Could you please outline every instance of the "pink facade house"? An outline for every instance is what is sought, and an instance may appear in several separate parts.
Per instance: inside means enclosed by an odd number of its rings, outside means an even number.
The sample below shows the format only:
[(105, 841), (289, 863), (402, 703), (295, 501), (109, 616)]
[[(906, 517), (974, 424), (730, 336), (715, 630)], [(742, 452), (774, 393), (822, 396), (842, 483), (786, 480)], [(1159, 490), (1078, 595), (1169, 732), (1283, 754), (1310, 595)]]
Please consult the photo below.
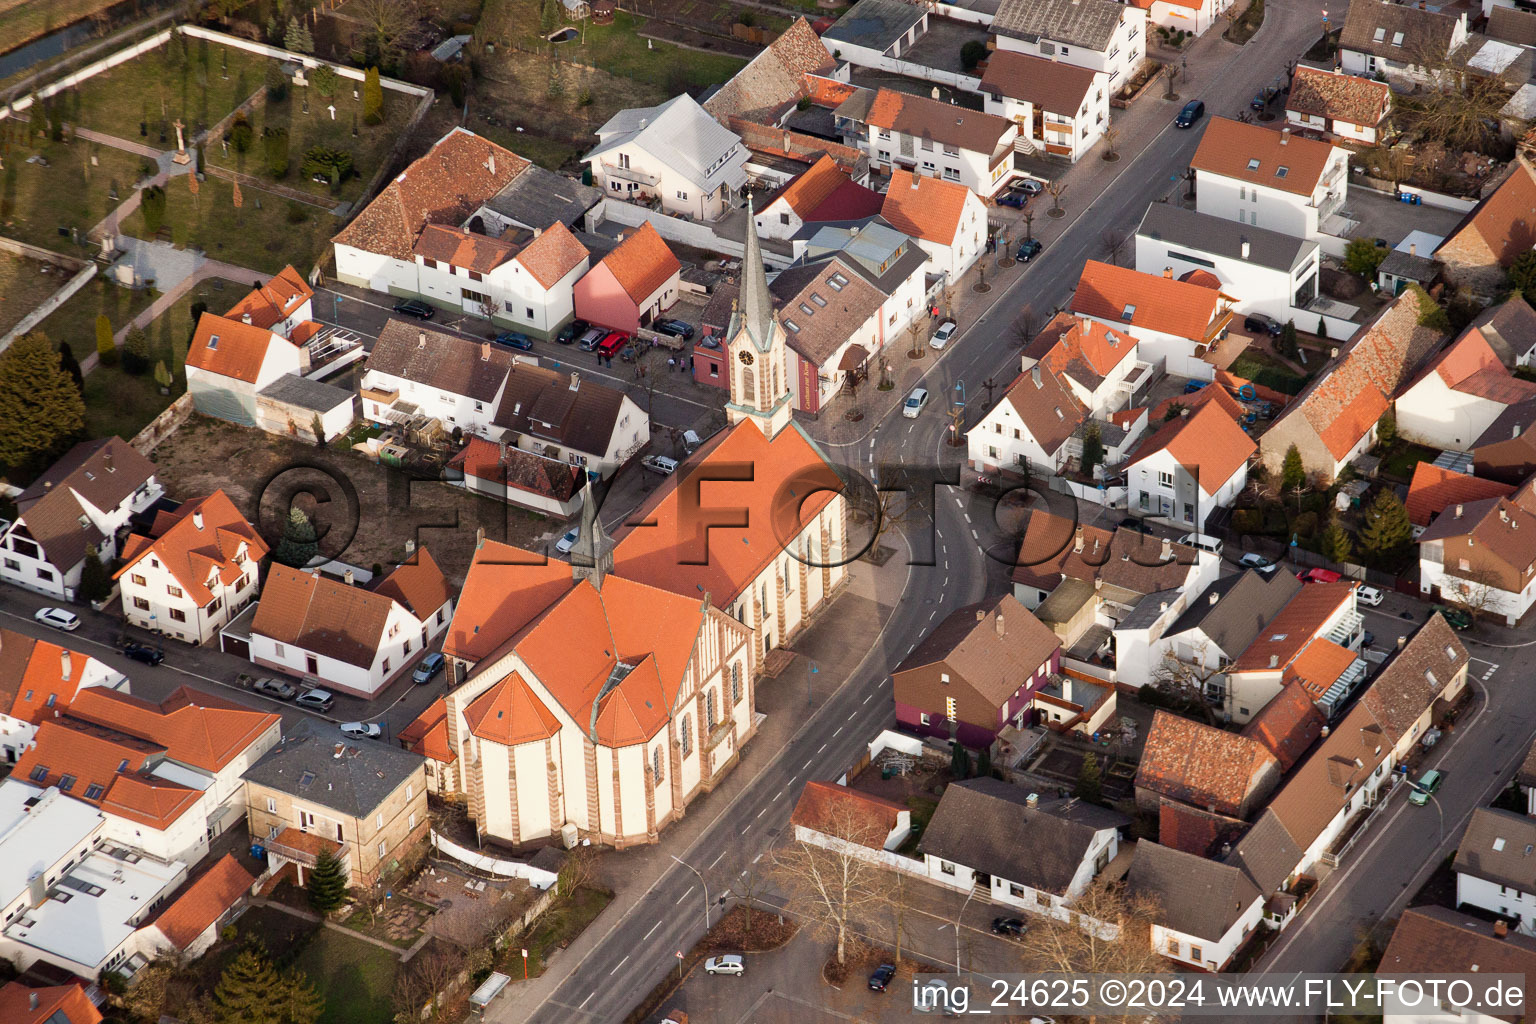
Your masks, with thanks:
[(630, 333), (649, 325), (677, 300), (681, 264), (652, 225), (647, 223), (636, 230), (575, 284), (575, 315), (593, 324)]

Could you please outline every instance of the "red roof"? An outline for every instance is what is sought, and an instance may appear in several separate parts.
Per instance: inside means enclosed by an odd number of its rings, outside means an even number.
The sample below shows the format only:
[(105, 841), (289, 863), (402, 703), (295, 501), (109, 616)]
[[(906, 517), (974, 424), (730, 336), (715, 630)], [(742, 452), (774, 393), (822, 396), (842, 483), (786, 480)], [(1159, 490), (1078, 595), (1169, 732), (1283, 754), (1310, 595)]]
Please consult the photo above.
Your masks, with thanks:
[(967, 201), (972, 194), (966, 186), (925, 175), (913, 175), (910, 171), (899, 169), (892, 172), (880, 213), (895, 229), (911, 236), (950, 246), (960, 231)]
[(1320, 736), (1327, 719), (1314, 703), (1314, 697), (1297, 681), (1285, 686), (1254, 716), (1243, 730), (1243, 734), (1261, 742), (1280, 762), (1282, 772), (1288, 772)]
[(681, 265), (654, 227), (647, 221), (604, 258), (601, 265), (606, 266), (632, 301), (642, 304), (672, 277), (679, 273)]
[[(32, 988), (16, 980), (0, 988), (0, 1020), (8, 1024), (100, 1024), (103, 1018), (80, 984), (76, 983), (59, 986)], [(35, 1007), (31, 1004), (34, 998), (38, 1001)]]
[(560, 721), (537, 696), (519, 673), (511, 672), (473, 701), (465, 710), (464, 715), (471, 732), (482, 739), (508, 746), (548, 739), (558, 733), (561, 727)]
[(201, 935), (249, 893), (255, 879), (236, 859), (233, 854), (226, 854), (212, 868), (183, 890), (153, 923), (178, 950), (185, 950)]
[(397, 734), (397, 738), (405, 748), (432, 760), (447, 764), (453, 763), (457, 756), (448, 741), (446, 722), (446, 698), (439, 697), (416, 718)]
[(528, 625), (574, 586), (570, 565), (544, 555), (486, 539), (477, 547), (467, 574), (443, 646), (444, 654), (473, 663), (487, 656)]
[(791, 824), (815, 831), (842, 837), (873, 849), (883, 849), (885, 841), (897, 826), (899, 815), (907, 811), (907, 807), (847, 786), (825, 781), (814, 780), (807, 782), (791, 815)]
[(288, 318), (313, 296), (313, 291), (294, 268), (290, 265), (285, 267), (265, 284), (257, 286), (225, 314), (228, 319), (241, 320), (243, 315), (249, 315), (253, 324), (267, 329)]
[(1193, 393), (1187, 394), (1175, 395), (1159, 403), (1150, 413), (1150, 419), (1154, 424), (1162, 422), (1176, 404), (1192, 412), (1209, 403), (1216, 405), (1229, 415), (1235, 421), (1239, 421), (1246, 415), (1246, 411), (1231, 395), (1225, 387), (1213, 383)]
[(1428, 462), (1418, 462), (1415, 467), (1406, 502), (1406, 506), (1411, 522), (1416, 526), (1427, 527), (1438, 514), (1455, 505), (1496, 497), (1505, 497), (1513, 494), (1516, 488), (1510, 485), (1438, 467)]
[(200, 316), (185, 362), (186, 366), (250, 383), (257, 380), (270, 346), (275, 344), (292, 347), (292, 343), (273, 333), (269, 328), (244, 323), (238, 319), (221, 317), (205, 312)]
[(1161, 451), (1167, 450), (1178, 464), (1193, 473), (1207, 494), (1214, 494), (1241, 469), (1259, 447), (1218, 402), (1208, 401), (1191, 413), (1175, 417), (1142, 442), (1130, 458), (1129, 464), (1134, 465)]
[(1222, 302), (1219, 292), (1199, 285), (1090, 260), (1086, 262), (1071, 302), (1071, 310), (1079, 314), (1200, 342), (1212, 338), (1231, 315)]
[[(1314, 583), (1305, 585), (1260, 632), (1257, 638), (1236, 659), (1228, 669), (1235, 672), (1286, 668), (1345, 602), (1351, 600), (1356, 585), (1352, 580), (1333, 583)], [(1271, 665), (1272, 656), (1277, 662)]]
[(173, 513), (160, 512), (152, 526), (150, 536), (132, 534), (125, 543), (120, 567), (113, 578), (119, 578), (130, 571), (138, 561), (153, 552), (199, 606), (206, 606), (213, 596), (207, 585), (215, 573), (228, 585), (241, 574), (236, 555), (243, 546), (250, 560), (258, 562), (269, 552), (266, 543), (238, 511), (225, 493), (219, 489), (207, 497), (186, 502)]

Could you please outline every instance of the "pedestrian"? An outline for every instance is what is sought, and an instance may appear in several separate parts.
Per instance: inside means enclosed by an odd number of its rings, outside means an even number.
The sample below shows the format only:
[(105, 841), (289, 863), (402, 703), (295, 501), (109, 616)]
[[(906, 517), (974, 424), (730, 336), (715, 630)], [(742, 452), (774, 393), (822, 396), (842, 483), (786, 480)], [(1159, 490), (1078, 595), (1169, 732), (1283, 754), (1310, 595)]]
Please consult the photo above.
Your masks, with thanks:
[(669, 357), (668, 360), (668, 364), (669, 368), (675, 368), (676, 362), (675, 358)]

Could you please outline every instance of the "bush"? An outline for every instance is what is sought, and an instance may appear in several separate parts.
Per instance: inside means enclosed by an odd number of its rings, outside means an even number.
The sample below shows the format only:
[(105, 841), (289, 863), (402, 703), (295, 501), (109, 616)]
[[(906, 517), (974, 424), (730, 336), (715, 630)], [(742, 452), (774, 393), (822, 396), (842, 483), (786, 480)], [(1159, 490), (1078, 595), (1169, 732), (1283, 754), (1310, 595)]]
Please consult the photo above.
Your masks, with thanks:
[(1233, 511), (1231, 522), (1232, 530), (1241, 535), (1260, 534), (1263, 530), (1263, 515), (1262, 510), (1255, 508), (1242, 508)]
[(1372, 239), (1356, 238), (1347, 243), (1344, 255), (1344, 265), (1348, 271), (1364, 278), (1371, 279), (1376, 275), (1377, 270), (1388, 254), (1388, 249), (1377, 246)]
[(113, 337), (113, 332), (109, 318), (104, 314), (98, 316), (95, 321), (96, 347), (100, 363), (105, 366), (112, 366), (116, 364), (118, 357), (118, 352)]
[(350, 152), (323, 146), (314, 146), (307, 151), (301, 166), (301, 172), (307, 179), (322, 174), (329, 179), (332, 189), (338, 189), (344, 180), (349, 177), (353, 169), (353, 158)]
[(263, 146), (269, 172), (275, 180), (280, 180), (286, 176), (290, 168), (289, 137), (287, 129), (282, 127), (266, 127), (262, 132)]
[(288, 205), (286, 218), (288, 223), (292, 225), (297, 225), (305, 223), (309, 220), (309, 214), (304, 204), (296, 202), (290, 202)]
[(331, 97), (335, 95), (340, 85), (339, 77), (333, 68), (328, 65), (320, 65), (310, 77), (314, 87), (319, 94), (324, 97)]
[(380, 81), (380, 73), (378, 67), (369, 67), (365, 73), (362, 99), (365, 123), (372, 125), (380, 124), (383, 119), (383, 93)]
[(237, 153), (243, 154), (249, 151), (254, 138), (254, 131), (245, 115), (241, 113), (236, 115), (226, 137)]
[(1418, 304), (1418, 324), (1444, 334), (1450, 331), (1449, 315), (1419, 284), (1410, 284), (1405, 292), (1412, 293)]
[(134, 376), (141, 376), (149, 371), (152, 365), (148, 334), (140, 327), (132, 327), (127, 334), (121, 354), (122, 366), (125, 372)]
[(963, 68), (968, 72), (973, 70), (988, 57), (988, 51), (985, 43), (979, 40), (970, 40), (961, 46), (960, 57)]
[(1291, 523), (1293, 531), (1301, 538), (1312, 538), (1317, 531), (1319, 519), (1317, 513), (1308, 510), (1298, 515)]

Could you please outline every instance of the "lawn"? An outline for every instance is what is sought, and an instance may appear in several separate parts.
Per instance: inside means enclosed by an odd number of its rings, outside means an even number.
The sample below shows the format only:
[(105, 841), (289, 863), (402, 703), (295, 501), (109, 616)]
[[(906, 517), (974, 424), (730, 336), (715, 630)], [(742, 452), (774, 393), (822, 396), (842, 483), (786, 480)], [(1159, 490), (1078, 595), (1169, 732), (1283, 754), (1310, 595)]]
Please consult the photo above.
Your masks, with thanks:
[(1436, 450), (1398, 439), (1394, 441), (1386, 451), (1380, 454), (1381, 460), (1380, 472), (1385, 476), (1407, 482), (1411, 480), (1415, 467), (1419, 462), (1432, 461), (1439, 455)]
[(151, 372), (137, 378), (127, 374), (118, 366), (108, 367), (98, 366), (85, 376), (84, 396), (86, 405), (85, 432), (90, 437), (117, 436), (127, 440), (133, 437), (158, 415), (186, 389), (180, 377), (174, 382), (169, 396), (162, 396)]
[(295, 958), (293, 966), (304, 972), (325, 998), (325, 1009), (319, 1024), (378, 1024), (392, 1019), (391, 994), (400, 965), (395, 955), (386, 950), (332, 929), (322, 928), (314, 933), (307, 946)]
[(57, 266), (0, 252), (0, 333), (6, 332), (70, 279), (72, 273)]
[[(134, 184), (144, 176), (148, 163), (143, 158), (98, 144), (77, 141), (70, 144), (43, 142), (40, 149), (30, 150), (12, 146), (5, 152), (4, 169), (0, 174), (0, 233), (24, 242), (80, 256), (86, 248), (76, 245), (69, 234), (73, 228), (82, 240), (95, 225), (131, 194)], [(34, 155), (48, 162), (27, 162)], [(115, 189), (119, 199), (110, 198)]]
[[(204, 250), (210, 258), (235, 264), (265, 274), (274, 274), (290, 263), (306, 275), (342, 222), (325, 211), (250, 187), (242, 186), (243, 208), (235, 209), (232, 183), (210, 174), (194, 198), (185, 175), (172, 180), (167, 187), (166, 225), (170, 227), (172, 243)], [(142, 207), (122, 224), (123, 233), (152, 240), (156, 233), (148, 230)], [(290, 211), (304, 219), (299, 223), (291, 223)]]
[(1227, 368), (1231, 373), (1288, 395), (1297, 395), (1310, 379), (1312, 375), (1302, 376), (1291, 367), (1269, 353), (1254, 346), (1250, 346)]
[(47, 335), (56, 345), (67, 341), (77, 359), (83, 360), (96, 349), (96, 320), (99, 315), (106, 315), (114, 332), (126, 325), (131, 319), (154, 301), (158, 293), (145, 289), (133, 290), (116, 284), (98, 274), (36, 328)]
[(239, 49), (212, 44), (205, 40), (187, 39), (187, 60), (180, 68), (167, 64), (168, 47), (162, 46), (90, 78), (54, 101), (63, 103), (64, 120), (124, 138), (166, 149), (174, 148), (176, 137), (170, 123), (182, 118), (191, 134), (212, 126), (263, 86), (266, 69), (272, 61)]
[[(612, 892), (591, 887), (583, 887), (576, 890), (573, 896), (567, 899), (558, 899), (518, 941), (518, 947), (529, 949), (528, 968), (530, 977), (541, 974), (545, 968), (548, 956), (575, 938), (597, 917), (613, 898)], [(508, 946), (508, 954), (517, 952)]]

